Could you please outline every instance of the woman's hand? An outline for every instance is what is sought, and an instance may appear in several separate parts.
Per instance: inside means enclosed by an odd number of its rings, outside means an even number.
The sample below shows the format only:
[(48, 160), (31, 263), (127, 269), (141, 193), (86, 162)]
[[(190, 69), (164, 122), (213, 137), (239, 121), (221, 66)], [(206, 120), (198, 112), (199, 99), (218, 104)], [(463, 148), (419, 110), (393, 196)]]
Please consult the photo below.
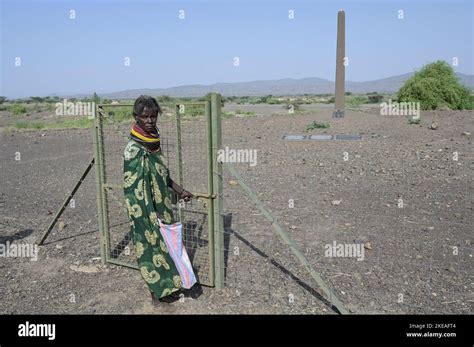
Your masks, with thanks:
[(168, 186), (171, 187), (174, 192), (179, 196), (179, 200), (184, 200), (185, 202), (189, 202), (194, 196), (189, 192), (185, 190), (185, 189), (181, 187), (175, 182), (170, 178), (169, 181)]
[(183, 189), (181, 192), (180, 197), (181, 200), (182, 198), (185, 202), (189, 202), (194, 196), (189, 192)]

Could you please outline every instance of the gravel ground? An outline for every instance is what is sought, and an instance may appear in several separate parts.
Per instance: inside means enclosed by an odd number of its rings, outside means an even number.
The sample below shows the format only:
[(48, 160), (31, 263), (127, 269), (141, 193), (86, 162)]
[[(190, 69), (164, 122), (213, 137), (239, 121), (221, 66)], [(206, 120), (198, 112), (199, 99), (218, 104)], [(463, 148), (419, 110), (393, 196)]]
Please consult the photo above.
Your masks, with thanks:
[[(378, 116), (375, 109), (366, 108), (363, 112), (347, 111), (345, 119), (331, 120), (331, 108), (310, 105), (304, 114), (279, 114), (270, 116), (274, 111), (239, 104), (240, 110), (257, 112), (256, 117), (236, 117), (223, 119), (223, 145), (232, 149), (257, 149), (257, 165), (235, 164), (236, 169), (258, 197), (290, 234), (311, 264), (322, 276), (349, 310), (356, 313), (472, 313), (472, 247), (474, 158), (472, 145), (473, 111), (444, 111), (422, 112), (420, 125), (408, 125), (404, 116)], [(228, 173), (224, 174), (224, 211), (233, 217), (226, 230), (226, 288), (221, 291), (197, 285), (178, 302), (152, 309), (146, 287), (137, 270), (112, 265), (102, 266), (100, 260), (94, 171), (92, 171), (76, 194), (74, 208), (68, 207), (61, 218), (65, 228), (55, 229), (39, 252), (37, 262), (26, 258), (0, 258), (0, 313), (293, 313), (330, 314), (334, 313), (297, 259), (272, 231), (270, 225)], [(33, 243), (47, 227), (62, 202), (92, 157), (92, 132), (87, 129), (22, 132), (0, 132), (2, 188), (0, 192), (1, 225), (0, 242)], [(282, 134), (362, 134), (362, 141), (283, 141)], [(353, 257), (326, 257), (324, 245), (364, 243), (364, 259), (360, 261)], [(196, 176), (200, 169), (190, 167), (185, 176), (186, 186), (201, 192), (205, 180)], [(331, 128), (307, 131), (305, 127), (314, 120), (331, 123)], [(202, 129), (202, 121), (194, 120), (185, 124), (193, 125)], [(437, 124), (437, 130), (429, 129), (433, 122)], [(458, 160), (453, 160), (453, 151), (458, 153)], [(294, 208), (289, 207), (289, 199), (294, 200)], [(190, 152), (189, 159), (197, 154)]]

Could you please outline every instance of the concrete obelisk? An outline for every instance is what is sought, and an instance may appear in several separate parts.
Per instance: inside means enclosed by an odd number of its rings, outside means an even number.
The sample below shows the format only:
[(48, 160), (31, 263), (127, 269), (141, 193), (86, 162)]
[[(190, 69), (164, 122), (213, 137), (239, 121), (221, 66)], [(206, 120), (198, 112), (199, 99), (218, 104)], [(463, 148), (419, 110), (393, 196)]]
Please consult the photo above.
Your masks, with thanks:
[(335, 108), (333, 114), (333, 118), (343, 118), (345, 111), (345, 68), (344, 64), (345, 60), (345, 13), (342, 9), (338, 12), (337, 31), (337, 41), (336, 64), (336, 69), (335, 92)]

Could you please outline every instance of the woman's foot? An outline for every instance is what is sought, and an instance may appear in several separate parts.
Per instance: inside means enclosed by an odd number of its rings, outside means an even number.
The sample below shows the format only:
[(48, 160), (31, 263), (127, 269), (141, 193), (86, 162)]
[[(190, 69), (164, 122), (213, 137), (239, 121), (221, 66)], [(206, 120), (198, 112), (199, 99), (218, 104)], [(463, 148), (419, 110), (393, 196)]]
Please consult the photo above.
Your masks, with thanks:
[(160, 305), (160, 301), (161, 303), (160, 299), (157, 299), (154, 295), (152, 291), (151, 293), (152, 299), (152, 305), (155, 307), (159, 307)]
[(170, 304), (174, 302), (179, 300), (180, 298), (179, 293), (177, 292), (175, 292), (159, 299), (160, 302), (162, 302)]
[(166, 296), (162, 298), (156, 298), (153, 292), (151, 292), (152, 301), (152, 305), (155, 307), (161, 306), (160, 305), (160, 303), (163, 303), (170, 304), (180, 299), (179, 292), (176, 292)]

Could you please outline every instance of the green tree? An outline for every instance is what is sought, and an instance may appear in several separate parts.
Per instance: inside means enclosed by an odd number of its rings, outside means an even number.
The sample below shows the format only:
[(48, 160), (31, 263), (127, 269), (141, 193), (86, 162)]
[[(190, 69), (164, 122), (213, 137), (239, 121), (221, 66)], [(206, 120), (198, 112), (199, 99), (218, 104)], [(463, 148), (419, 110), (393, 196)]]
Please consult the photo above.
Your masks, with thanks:
[(3, 104), (7, 99), (8, 98), (4, 96), (0, 96), (0, 104)]
[(37, 105), (37, 104), (42, 102), (43, 100), (43, 98), (41, 97), (30, 97), (31, 100)]
[(166, 95), (162, 95), (157, 97), (157, 100), (159, 103), (164, 102), (162, 103), (171, 102), (172, 100), (172, 98), (170, 96)]
[(378, 103), (383, 100), (383, 95), (382, 95), (375, 93), (373, 94), (371, 94), (367, 95), (368, 99), (368, 103), (370, 103), (374, 104)]
[(460, 83), (451, 66), (447, 63), (443, 61), (437, 61), (424, 66), (421, 70), (417, 72), (409, 79), (405, 83), (400, 89), (398, 93), (398, 102), (420, 102), (421, 109), (426, 110), (432, 110), (441, 107), (447, 107), (458, 110), (465, 109), (472, 109), (472, 102), (470, 96), (470, 90)]

